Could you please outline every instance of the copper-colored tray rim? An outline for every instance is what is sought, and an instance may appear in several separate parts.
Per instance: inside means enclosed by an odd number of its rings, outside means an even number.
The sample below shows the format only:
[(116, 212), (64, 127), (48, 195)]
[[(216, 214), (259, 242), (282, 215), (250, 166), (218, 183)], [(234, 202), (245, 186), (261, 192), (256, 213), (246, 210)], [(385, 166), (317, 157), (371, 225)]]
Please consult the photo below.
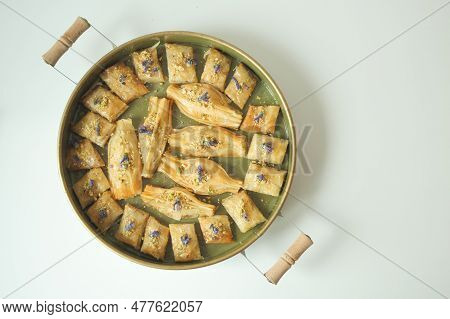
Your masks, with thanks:
[[(64, 187), (67, 196), (71, 204), (82, 224), (106, 246), (118, 255), (143, 266), (167, 270), (183, 270), (194, 269), (209, 266), (223, 261), (230, 258), (243, 251), (261, 237), (276, 218), (282, 207), (285, 201), (291, 186), (296, 164), (296, 138), (294, 126), (290, 110), (286, 100), (281, 90), (267, 71), (253, 58), (245, 52), (231, 44), (220, 39), (201, 33), (185, 31), (163, 31), (142, 36), (131, 40), (113, 49), (97, 61), (86, 73), (77, 84), (69, 98), (63, 113), (59, 129), (57, 148), (58, 148), (58, 157), (59, 171)], [(91, 226), (85, 217), (83, 212), (78, 209), (73, 196), (68, 195), (72, 191), (68, 181), (64, 176), (64, 160), (63, 153), (64, 149), (63, 138), (63, 133), (64, 129), (70, 120), (69, 116), (71, 107), (74, 103), (82, 84), (88, 80), (95, 71), (96, 65), (103, 65), (107, 62), (119, 51), (136, 43), (145, 38), (159, 38), (167, 36), (184, 36), (197, 37), (225, 47), (243, 56), (251, 62), (264, 76), (273, 88), (281, 100), (281, 107), (285, 110), (285, 114), (291, 140), (291, 150), (289, 153), (289, 160), (290, 164), (282, 193), (273, 213), (258, 231), (253, 238), (222, 255), (207, 261), (196, 263), (187, 263), (167, 264), (154, 262), (140, 259), (125, 252), (119, 249), (109, 242), (95, 231)]]

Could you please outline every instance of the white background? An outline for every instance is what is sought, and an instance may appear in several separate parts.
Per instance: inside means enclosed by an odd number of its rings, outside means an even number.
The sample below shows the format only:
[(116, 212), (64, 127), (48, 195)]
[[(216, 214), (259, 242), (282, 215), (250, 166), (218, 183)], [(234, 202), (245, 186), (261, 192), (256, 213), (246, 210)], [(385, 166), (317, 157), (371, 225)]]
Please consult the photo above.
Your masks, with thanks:
[[(72, 1), (23, 1), (1, 0), (37, 25), (30, 23), (0, 3), (1, 83), (0, 90), (1, 244), (0, 295), (15, 298), (33, 297), (52, 298), (233, 298), (325, 298), (329, 297), (440, 298), (450, 295), (450, 36), (450, 7), (444, 0), (349, 1)], [(241, 255), (207, 268), (189, 271), (163, 271), (136, 265), (116, 255), (94, 240), (77, 219), (63, 191), (57, 168), (56, 139), (63, 109), (74, 85), (41, 61), (41, 56), (55, 40), (35, 25), (58, 37), (77, 16), (84, 16), (118, 45), (143, 34), (169, 30), (186, 30), (210, 34), (238, 46), (258, 60), (271, 73), (286, 95), (299, 129), (308, 124), (315, 126), (304, 149), (314, 171), (311, 177), (298, 173), (283, 212), (286, 217), (278, 219), (265, 235), (247, 250), (247, 254), (262, 271), (266, 270), (297, 234), (296, 226), (311, 236), (315, 243), (277, 286), (270, 285)], [(92, 59), (96, 60), (109, 50), (108, 44), (90, 29), (74, 47)], [(91, 65), (70, 51), (57, 66), (77, 81)]]

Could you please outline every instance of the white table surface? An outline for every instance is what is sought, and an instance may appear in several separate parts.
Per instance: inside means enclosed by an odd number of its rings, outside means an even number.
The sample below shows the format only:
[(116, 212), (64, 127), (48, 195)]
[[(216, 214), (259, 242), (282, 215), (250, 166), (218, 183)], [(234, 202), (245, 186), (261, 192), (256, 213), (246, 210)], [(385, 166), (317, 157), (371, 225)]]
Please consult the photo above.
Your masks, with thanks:
[[(0, 295), (12, 298), (40, 297), (113, 298), (233, 298), (326, 298), (330, 297), (377, 298), (441, 298), (450, 295), (450, 36), (450, 7), (444, 0), (360, 1), (160, 1), (156, 7), (150, 1), (48, 1), (1, 0), (31, 21), (34, 25), (0, 3), (1, 82), (0, 109), (0, 166), (3, 172), (0, 182), (2, 229), (0, 233), (1, 256)], [(74, 85), (42, 62), (41, 55), (55, 40), (37, 26), (58, 37), (77, 16), (84, 16), (118, 45), (143, 34), (167, 30), (186, 30), (206, 33), (223, 39), (243, 49), (265, 66), (286, 94), (298, 129), (314, 126), (304, 149), (314, 174), (306, 175), (298, 171), (288, 200), (283, 210), (285, 218), (278, 219), (265, 235), (247, 250), (248, 257), (263, 268), (269, 266), (296, 235), (294, 224), (312, 237), (315, 243), (277, 286), (271, 285), (240, 255), (216, 265), (192, 271), (161, 271), (134, 264), (118, 256), (96, 241), (88, 242), (91, 235), (76, 218), (63, 191), (57, 168), (56, 139), (63, 109)], [(95, 60), (110, 49), (91, 29), (74, 45), (77, 50)], [(57, 66), (77, 81), (91, 65), (70, 51)]]

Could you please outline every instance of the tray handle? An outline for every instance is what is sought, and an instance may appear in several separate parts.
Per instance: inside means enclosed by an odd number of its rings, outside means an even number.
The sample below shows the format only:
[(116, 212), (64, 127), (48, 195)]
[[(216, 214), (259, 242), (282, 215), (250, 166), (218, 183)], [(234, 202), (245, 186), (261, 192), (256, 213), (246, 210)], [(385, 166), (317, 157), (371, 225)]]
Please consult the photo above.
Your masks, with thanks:
[(272, 284), (276, 285), (282, 277), (300, 257), (313, 243), (312, 239), (307, 235), (302, 233), (278, 260), (264, 275), (268, 280)]
[(79, 16), (74, 22), (60, 38), (55, 43), (42, 57), (45, 62), (50, 65), (54, 67), (58, 61), (62, 56), (73, 44), (91, 25), (87, 20)]

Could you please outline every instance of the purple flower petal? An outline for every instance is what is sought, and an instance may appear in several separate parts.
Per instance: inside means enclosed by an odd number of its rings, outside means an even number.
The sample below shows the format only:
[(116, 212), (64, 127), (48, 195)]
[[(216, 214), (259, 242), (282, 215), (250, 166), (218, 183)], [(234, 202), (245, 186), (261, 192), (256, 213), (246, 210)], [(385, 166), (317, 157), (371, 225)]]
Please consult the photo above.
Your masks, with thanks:
[(180, 237), (180, 239), (183, 245), (188, 245), (191, 240), (191, 238), (186, 234), (184, 234), (184, 235)]

